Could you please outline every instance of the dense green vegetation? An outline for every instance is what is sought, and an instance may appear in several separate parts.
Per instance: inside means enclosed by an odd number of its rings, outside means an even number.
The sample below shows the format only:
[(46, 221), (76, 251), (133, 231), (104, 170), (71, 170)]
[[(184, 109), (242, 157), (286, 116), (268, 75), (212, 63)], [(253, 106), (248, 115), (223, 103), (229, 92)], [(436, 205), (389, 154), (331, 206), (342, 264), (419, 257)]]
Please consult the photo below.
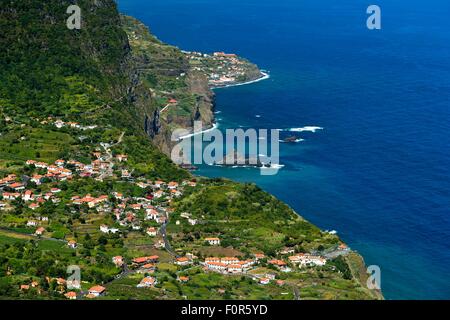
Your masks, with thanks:
[[(89, 285), (89, 283), (100, 283), (112, 280), (117, 271), (115, 267), (111, 262), (110, 258), (102, 250), (93, 250), (81, 257), (77, 257), (75, 252), (67, 247), (64, 242), (58, 242), (46, 240), (37, 241), (21, 239), (5, 236), (1, 236), (2, 243), (0, 247), (0, 296), (13, 298), (14, 297), (39, 299), (50, 298), (63, 298), (64, 296), (58, 292), (55, 281), (47, 281), (47, 276), (52, 279), (61, 278), (65, 279), (67, 276), (67, 267), (71, 265), (76, 264), (82, 268), (83, 280), (87, 282), (85, 285)], [(32, 281), (37, 281), (45, 294), (37, 294), (37, 292), (29, 291), (25, 293), (19, 291), (20, 285)]]
[[(254, 184), (238, 184), (224, 180), (215, 180), (205, 188), (193, 190), (175, 204), (179, 212), (190, 212), (196, 217), (207, 217), (205, 224), (187, 227), (183, 229), (183, 234), (201, 232), (208, 234), (222, 234), (224, 246), (230, 245), (241, 249), (245, 252), (256, 251), (262, 251), (271, 255), (278, 250), (286, 246), (292, 247), (296, 246), (304, 252), (318, 249), (319, 246), (326, 247), (331, 247), (338, 244), (338, 237), (324, 234), (319, 229), (293, 213), (292, 209), (272, 196), (263, 191)], [(264, 242), (257, 241), (264, 237)], [(247, 244), (254, 244), (253, 248)]]
[[(160, 179), (180, 182), (194, 178), (189, 173), (179, 168), (155, 146), (143, 129), (143, 116), (164, 107), (170, 98), (177, 99), (177, 108), (170, 109), (162, 116), (169, 125), (177, 121), (190, 123), (205, 96), (193, 89), (192, 79), (185, 75), (190, 65), (179, 49), (164, 44), (148, 33), (146, 27), (131, 18), (120, 18), (113, 0), (92, 1), (82, 0), (77, 1), (83, 12), (82, 30), (66, 29), (66, 9), (73, 1), (4, 0), (0, 9), (0, 167), (0, 180), (9, 174), (15, 174), (18, 181), (27, 181), (27, 189), (41, 196), (58, 187), (58, 201), (45, 201), (36, 209), (21, 199), (2, 201), (5, 206), (0, 212), (0, 298), (60, 299), (64, 297), (54, 279), (67, 277), (67, 266), (74, 264), (81, 266), (83, 291), (96, 283), (107, 286), (107, 299), (208, 299), (294, 299), (294, 288), (299, 288), (303, 297), (310, 299), (348, 299), (377, 297), (362, 287), (358, 273), (363, 263), (358, 255), (349, 263), (346, 258), (337, 259), (320, 268), (295, 269), (292, 273), (283, 273), (263, 261), (256, 271), (262, 274), (273, 273), (287, 282), (283, 287), (272, 283), (264, 287), (248, 277), (206, 273), (197, 265), (189, 268), (173, 265), (173, 253), (154, 246), (160, 238), (151, 238), (145, 233), (146, 227), (157, 227), (156, 222), (144, 220), (144, 209), (134, 210), (135, 217), (141, 221), (140, 229), (133, 229), (131, 225), (120, 226), (112, 210), (119, 203), (112, 193), (118, 192), (134, 200), (148, 196), (152, 188), (136, 186), (136, 182)], [(220, 179), (211, 180), (196, 177), (197, 186), (184, 188), (182, 196), (170, 200), (154, 200), (152, 204), (172, 209), (166, 237), (179, 256), (192, 252), (199, 257), (232, 255), (250, 259), (256, 251), (280, 259), (280, 250), (286, 247), (293, 248), (298, 253), (334, 250), (341, 242), (337, 236), (325, 233), (300, 217), (289, 207), (252, 184), (240, 184)], [(74, 159), (85, 165), (96, 160), (92, 153), (100, 151), (111, 157), (121, 154), (129, 155), (126, 164), (113, 163), (112, 174), (104, 179), (89, 177), (58, 181), (44, 178), (41, 185), (26, 180), (31, 176), (45, 174), (44, 170), (24, 164), (29, 159), (51, 163), (58, 159), (69, 160)], [(121, 270), (112, 263), (112, 257), (120, 255), (129, 263), (135, 257), (156, 254), (161, 258), (154, 274), (159, 284), (150, 289), (135, 288), (144, 275), (135, 273), (116, 279)], [(73, 206), (73, 197), (107, 195), (107, 205), (98, 210), (85, 204)], [(39, 221), (45, 228), (44, 236), (34, 236), (35, 227), (26, 224), (39, 218), (48, 217), (48, 222)], [(98, 228), (103, 224), (120, 228), (119, 234), (102, 234)], [(214, 247), (206, 244), (204, 239), (209, 236), (221, 237), (221, 246)], [(194, 225), (188, 223), (180, 215), (187, 211), (201, 223)], [(75, 122), (89, 129), (68, 125), (56, 127), (56, 120)], [(36, 281), (39, 289), (20, 290), (20, 285)], [(130, 182), (119, 178), (124, 168), (131, 172)], [(76, 249), (68, 249), (67, 240), (76, 240), (79, 245)], [(180, 283), (177, 279), (179, 275), (190, 276), (189, 283)], [(204, 102), (203, 109), (211, 106)]]
[(81, 30), (69, 30), (65, 25), (69, 15), (65, 13), (71, 1), (63, 1), (5, 0), (0, 8), (0, 26), (2, 33), (0, 40), (0, 103), (9, 114), (16, 113), (31, 115), (67, 115), (76, 114), (99, 106), (106, 102), (111, 95), (123, 85), (123, 74), (119, 72), (124, 58), (127, 54), (127, 42), (126, 35), (120, 27), (120, 23), (113, 0), (101, 1), (97, 7), (89, 0), (81, 0), (76, 3), (82, 8), (83, 25)]

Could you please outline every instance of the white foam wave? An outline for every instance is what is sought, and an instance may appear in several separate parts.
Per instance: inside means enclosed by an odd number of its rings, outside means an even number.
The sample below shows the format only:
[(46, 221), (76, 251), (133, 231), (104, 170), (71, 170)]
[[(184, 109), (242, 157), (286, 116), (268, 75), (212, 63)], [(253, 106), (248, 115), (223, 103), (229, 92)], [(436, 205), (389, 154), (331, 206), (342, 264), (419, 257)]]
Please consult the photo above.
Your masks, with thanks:
[(304, 139), (298, 138), (300, 139), (297, 139), (293, 141), (289, 141), (279, 140), (280, 143), (291, 143), (289, 142), (293, 143), (291, 142), (299, 143), (305, 141), (305, 139)]
[(218, 87), (212, 88), (215, 89), (226, 88), (230, 87), (247, 85), (249, 84), (256, 83), (261, 81), (266, 80), (270, 78), (270, 74), (268, 72), (262, 71), (261, 70), (262, 77), (255, 80), (249, 81), (248, 82), (232, 84)]
[(264, 167), (266, 166), (259, 168), (262, 169), (280, 169), (284, 167), (286, 165), (278, 164), (271, 164), (270, 167)]
[(312, 132), (314, 133), (319, 130), (323, 130), (324, 128), (316, 126), (304, 126), (306, 127), (296, 128), (292, 128), (286, 129), (283, 131), (298, 132)]
[(208, 129), (196, 132), (194, 132), (190, 134), (178, 137), (178, 140), (183, 140), (189, 138), (190, 138), (197, 135), (206, 133), (214, 130), (218, 128), (219, 126), (219, 124), (218, 123), (214, 123), (212, 127)]

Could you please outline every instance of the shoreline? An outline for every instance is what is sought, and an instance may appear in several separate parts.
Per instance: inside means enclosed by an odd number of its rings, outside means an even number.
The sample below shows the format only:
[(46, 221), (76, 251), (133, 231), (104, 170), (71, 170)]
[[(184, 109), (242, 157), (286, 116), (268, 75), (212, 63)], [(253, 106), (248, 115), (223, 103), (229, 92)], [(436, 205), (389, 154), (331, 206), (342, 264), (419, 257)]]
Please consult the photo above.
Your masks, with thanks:
[(183, 136), (177, 137), (177, 141), (180, 141), (185, 139), (190, 138), (197, 135), (209, 132), (218, 128), (219, 127), (219, 123), (217, 122), (213, 122), (212, 126), (206, 129), (196, 132), (195, 131), (189, 134)]
[[(212, 90), (230, 87), (240, 86), (247, 85), (270, 79), (271, 76), (270, 76), (269, 72), (265, 71), (261, 71), (261, 76), (260, 78), (241, 83), (230, 84), (225, 86), (221, 86), (213, 87), (209, 88)], [(196, 132), (192, 132), (189, 134), (178, 137), (177, 136), (177, 141), (180, 141), (197, 135), (206, 133), (216, 129), (219, 128), (219, 123), (216, 118), (211, 126), (203, 130)]]
[(271, 78), (270, 73), (266, 71), (260, 71), (261, 73), (261, 77), (256, 79), (245, 82), (240, 83), (236, 83), (220, 86), (215, 86), (211, 87), (211, 90), (226, 88), (240, 86), (247, 85), (255, 83), (266, 80)]

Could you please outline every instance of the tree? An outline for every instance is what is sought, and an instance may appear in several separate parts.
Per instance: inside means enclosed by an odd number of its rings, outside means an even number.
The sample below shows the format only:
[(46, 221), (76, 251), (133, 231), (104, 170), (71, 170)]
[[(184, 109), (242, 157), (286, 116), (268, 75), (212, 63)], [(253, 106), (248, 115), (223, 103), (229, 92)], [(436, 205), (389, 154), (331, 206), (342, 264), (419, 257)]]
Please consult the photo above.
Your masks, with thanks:
[(105, 245), (108, 243), (108, 239), (103, 235), (101, 235), (98, 240), (98, 242), (99, 244), (104, 246)]

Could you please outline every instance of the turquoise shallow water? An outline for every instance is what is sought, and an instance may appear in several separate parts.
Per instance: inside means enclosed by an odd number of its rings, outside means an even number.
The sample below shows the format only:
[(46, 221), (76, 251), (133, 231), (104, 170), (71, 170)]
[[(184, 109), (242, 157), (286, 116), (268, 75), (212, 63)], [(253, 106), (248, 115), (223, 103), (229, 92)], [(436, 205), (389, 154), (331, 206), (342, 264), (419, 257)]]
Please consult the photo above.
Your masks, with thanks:
[(388, 299), (450, 299), (450, 287), (448, 267), (450, 263), (450, 135), (450, 9), (450, 2), (442, 0), (418, 1), (384, 0), (376, 1), (382, 8), (382, 31), (369, 31), (365, 26), (367, 2), (358, 0), (283, 1), (261, 0), (151, 0), (119, 0), (120, 10), (143, 20), (161, 40), (186, 50), (235, 52), (250, 59), (271, 72), (271, 79), (251, 85), (217, 90), (217, 105), (220, 128), (283, 128), (319, 126), (325, 130), (299, 133), (305, 141), (295, 144), (284, 144), (281, 148), (281, 163), (286, 166), (275, 176), (260, 176), (256, 169), (230, 169), (202, 166), (199, 173), (208, 176), (224, 176), (240, 181), (252, 181), (285, 201), (306, 218), (324, 229), (335, 229), (350, 246), (362, 253), (368, 263), (381, 266), (383, 292)]

